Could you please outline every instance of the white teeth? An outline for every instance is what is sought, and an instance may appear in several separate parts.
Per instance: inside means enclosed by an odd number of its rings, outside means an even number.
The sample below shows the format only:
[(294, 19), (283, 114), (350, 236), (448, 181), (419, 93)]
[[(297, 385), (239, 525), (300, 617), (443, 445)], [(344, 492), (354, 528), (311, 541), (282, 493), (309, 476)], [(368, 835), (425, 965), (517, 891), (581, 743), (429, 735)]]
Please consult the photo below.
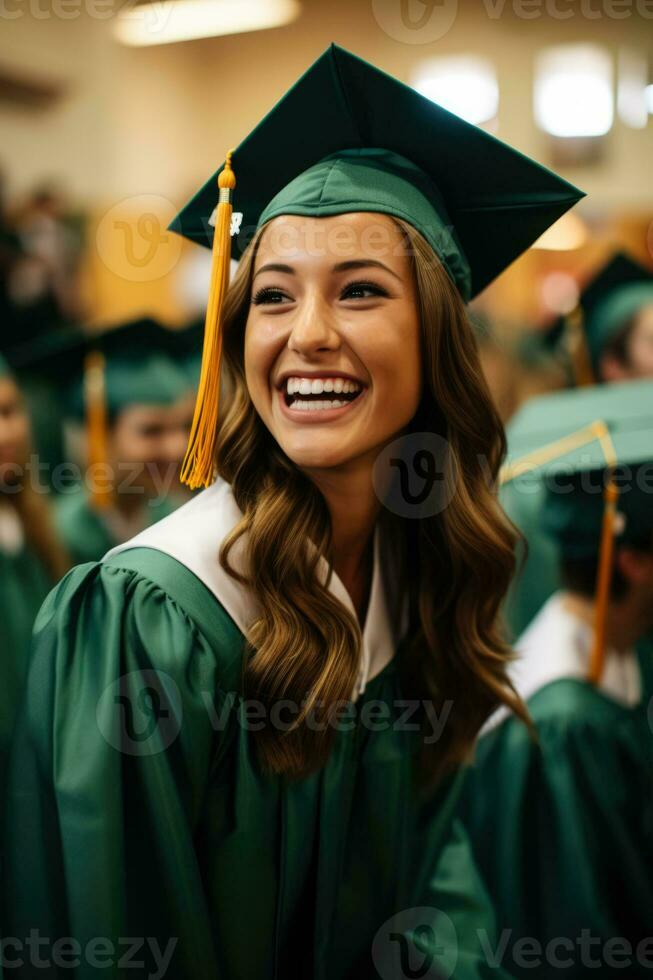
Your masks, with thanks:
[(287, 393), (290, 395), (297, 393), (306, 395), (309, 394), (319, 394), (324, 392), (347, 393), (352, 393), (361, 390), (361, 385), (357, 382), (341, 378), (315, 379), (308, 379), (295, 376), (287, 379), (286, 384)]
[(336, 408), (349, 404), (349, 402), (335, 399), (333, 400), (307, 401), (297, 400), (293, 401), (290, 407), (294, 410), (299, 410), (312, 412), (320, 410)]

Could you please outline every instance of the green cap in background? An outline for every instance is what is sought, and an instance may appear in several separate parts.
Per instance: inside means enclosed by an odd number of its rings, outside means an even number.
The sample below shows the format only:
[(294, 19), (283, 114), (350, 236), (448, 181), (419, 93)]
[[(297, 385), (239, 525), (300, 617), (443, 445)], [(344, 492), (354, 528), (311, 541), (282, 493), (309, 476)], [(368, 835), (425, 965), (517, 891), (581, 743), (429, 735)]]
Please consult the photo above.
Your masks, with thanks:
[(124, 409), (136, 404), (159, 405), (172, 405), (191, 389), (191, 383), (183, 368), (176, 363), (172, 355), (168, 329), (152, 318), (141, 318), (105, 327), (102, 331), (86, 334), (82, 346), (83, 359), (70, 386), (68, 394), (69, 413), (81, 420), (85, 413), (84, 389), (89, 355), (99, 354), (103, 357), (104, 393), (109, 423)]
[[(574, 186), (484, 131), (452, 114), (393, 77), (337, 45), (331, 44), (233, 152), (233, 167), (237, 180), (234, 196), (234, 213), (243, 215), (239, 232), (232, 226), (232, 254), (240, 256), (257, 228), (279, 214), (293, 214), (317, 217), (352, 212), (378, 212), (404, 219), (422, 233), (435, 251), (466, 302), (473, 297), (536, 240), (540, 234), (585, 195)], [(217, 201), (217, 176), (225, 168), (219, 168), (175, 218), (169, 228), (210, 248), (213, 237), (211, 220)]]
[(605, 503), (603, 493), (605, 476), (609, 466), (613, 466), (619, 493), (617, 509), (623, 516), (623, 528), (617, 532), (616, 542), (636, 544), (653, 536), (653, 379), (567, 390), (529, 400), (508, 425), (508, 457), (502, 473), (502, 482), (524, 481), (524, 493), (529, 480), (542, 480), (546, 490), (540, 515), (542, 528), (555, 539), (561, 554), (571, 558), (592, 558), (597, 556), (600, 548)]
[[(580, 297), (578, 307), (582, 315), (581, 324), (585, 342), (594, 377), (598, 380), (601, 356), (606, 346), (632, 319), (644, 307), (653, 303), (653, 272), (624, 252), (618, 252), (585, 284)], [(550, 352), (559, 352), (564, 344), (570, 317), (560, 317), (541, 336), (542, 345)]]

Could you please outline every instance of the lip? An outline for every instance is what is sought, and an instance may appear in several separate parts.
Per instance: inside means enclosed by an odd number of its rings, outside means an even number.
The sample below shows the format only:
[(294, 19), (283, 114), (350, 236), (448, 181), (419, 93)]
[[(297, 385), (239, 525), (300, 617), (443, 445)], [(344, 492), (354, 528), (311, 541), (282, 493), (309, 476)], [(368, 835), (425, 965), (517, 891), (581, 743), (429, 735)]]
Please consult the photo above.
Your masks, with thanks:
[(324, 422), (334, 421), (354, 410), (359, 403), (365, 399), (368, 389), (364, 387), (359, 395), (352, 401), (343, 406), (331, 409), (315, 410), (305, 410), (293, 409), (286, 404), (285, 398), (286, 392), (283, 386), (277, 393), (282, 414), (291, 421), (306, 424), (318, 424)]

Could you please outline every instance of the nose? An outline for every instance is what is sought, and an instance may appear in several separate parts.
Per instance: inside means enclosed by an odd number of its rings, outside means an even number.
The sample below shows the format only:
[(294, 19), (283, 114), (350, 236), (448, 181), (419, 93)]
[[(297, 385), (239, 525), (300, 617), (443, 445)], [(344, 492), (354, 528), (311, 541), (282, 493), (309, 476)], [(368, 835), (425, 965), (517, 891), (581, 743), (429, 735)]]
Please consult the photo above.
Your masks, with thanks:
[(290, 335), (288, 339), (288, 348), (299, 353), (308, 354), (315, 350), (334, 349), (340, 345), (340, 339), (334, 313), (327, 300), (317, 288), (306, 292), (293, 318)]

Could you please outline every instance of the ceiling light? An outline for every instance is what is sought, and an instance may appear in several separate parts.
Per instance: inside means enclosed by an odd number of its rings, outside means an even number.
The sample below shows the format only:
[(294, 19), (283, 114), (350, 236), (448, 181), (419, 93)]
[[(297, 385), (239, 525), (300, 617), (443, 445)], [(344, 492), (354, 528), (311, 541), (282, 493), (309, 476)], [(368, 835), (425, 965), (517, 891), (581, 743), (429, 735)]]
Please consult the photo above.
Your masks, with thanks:
[(151, 3), (142, 3), (120, 13), (114, 21), (113, 32), (117, 40), (130, 46), (150, 46), (266, 29), (288, 24), (298, 16), (300, 9), (299, 0), (156, 0)]

